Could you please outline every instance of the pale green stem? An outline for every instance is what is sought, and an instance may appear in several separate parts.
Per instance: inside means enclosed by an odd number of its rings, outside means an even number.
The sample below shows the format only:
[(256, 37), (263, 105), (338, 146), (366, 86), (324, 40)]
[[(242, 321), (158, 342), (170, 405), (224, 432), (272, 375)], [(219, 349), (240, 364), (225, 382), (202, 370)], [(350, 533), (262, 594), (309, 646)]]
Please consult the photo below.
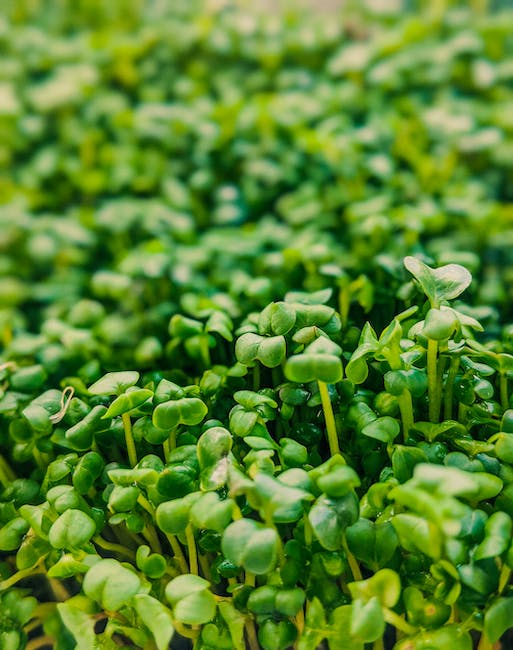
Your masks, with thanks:
[(10, 483), (15, 480), (15, 476), (9, 464), (5, 460), (1, 454), (0, 456), (0, 481), (5, 488), (9, 487)]
[(121, 544), (114, 543), (107, 540), (98, 535), (92, 540), (96, 545), (105, 550), (111, 551), (115, 553), (123, 555), (134, 562), (135, 562), (135, 553)]
[(126, 446), (128, 454), (129, 462), (130, 466), (133, 467), (137, 464), (137, 455), (134, 441), (133, 437), (131, 421), (129, 413), (122, 413), (122, 420), (124, 428)]
[(246, 637), (249, 649), (250, 650), (260, 650), (260, 646), (256, 632), (255, 626), (254, 622), (252, 618), (248, 616), (246, 619), (245, 623)]
[(427, 368), (428, 380), (429, 420), (434, 423), (438, 422), (439, 417), (438, 396), (439, 392), (437, 382), (438, 375), (437, 370), (438, 341), (433, 339), (428, 339), (427, 360)]
[(373, 644), (373, 650), (384, 650), (384, 645), (383, 638), (378, 638), (380, 639), (375, 640)]
[(211, 581), (211, 572), (209, 563), (206, 556), (200, 553), (198, 556), (199, 564), (201, 568), (201, 572), (203, 576), (204, 577), (208, 580)]
[(505, 564), (503, 564), (500, 574), (499, 581), (498, 593), (501, 594), (506, 587), (510, 579), (511, 575), (511, 569)]
[(63, 584), (58, 580), (54, 578), (47, 577), (48, 581), (52, 592), (57, 602), (65, 602), (70, 598), (70, 594)]
[(164, 455), (166, 462), (169, 462), (171, 452), (176, 448), (177, 426), (170, 431), (168, 438), (163, 444)]
[(318, 380), (318, 385), (325, 419), (330, 455), (333, 456), (340, 453), (338, 438), (333, 410), (328, 390), (328, 386), (325, 382)]
[(444, 399), (444, 419), (452, 419), (453, 401), (453, 396), (454, 384), (458, 370), (460, 361), (459, 356), (456, 356), (451, 359), (445, 386)]
[(405, 389), (401, 395), (397, 397), (401, 416), (403, 432), (403, 439), (406, 443), (410, 431), (414, 424), (412, 398), (409, 390)]
[(507, 410), (509, 407), (508, 381), (506, 374), (501, 374), (499, 379), (499, 383), (500, 395), (501, 405), (504, 410)]
[(246, 571), (245, 574), (245, 585), (254, 587), (255, 585), (255, 574), (248, 571)]
[(174, 557), (179, 565), (182, 573), (186, 574), (190, 572), (184, 555), (181, 547), (175, 535), (171, 534), (166, 534), (166, 536), (173, 552)]
[(347, 543), (346, 539), (344, 534), (342, 541), (342, 545), (354, 580), (359, 581), (363, 579), (359, 565), (356, 559), (349, 549)]
[(44, 573), (44, 571), (40, 566), (40, 564), (36, 564), (35, 566), (25, 569), (23, 569), (18, 571), (8, 578), (0, 582), (0, 592), (8, 589), (23, 579), (27, 577), (39, 574)]
[(147, 523), (142, 532), (142, 534), (148, 542), (150, 546), (152, 551), (156, 553), (162, 554), (162, 549), (161, 544), (156, 531), (152, 523)]
[(253, 366), (253, 370), (252, 374), (253, 378), (253, 391), (258, 391), (260, 387), (260, 367), (258, 362), (255, 362), (255, 365)]
[(342, 331), (347, 327), (349, 310), (350, 304), (350, 294), (349, 287), (347, 284), (341, 288), (339, 292), (339, 310), (341, 321)]
[(403, 617), (399, 615), (392, 610), (384, 607), (383, 612), (384, 618), (386, 622), (392, 625), (398, 630), (405, 633), (407, 635), (413, 635), (417, 633), (418, 629), (406, 622)]
[(479, 643), (477, 647), (477, 650), (494, 650), (494, 645), (488, 638), (483, 631), (480, 638)]
[(54, 647), (55, 639), (48, 635), (37, 637), (28, 641), (26, 647), (25, 645), (25, 650), (37, 650), (40, 648)]
[(188, 551), (190, 572), (191, 574), (198, 575), (198, 560), (196, 544), (193, 531), (192, 524), (189, 523), (185, 530)]

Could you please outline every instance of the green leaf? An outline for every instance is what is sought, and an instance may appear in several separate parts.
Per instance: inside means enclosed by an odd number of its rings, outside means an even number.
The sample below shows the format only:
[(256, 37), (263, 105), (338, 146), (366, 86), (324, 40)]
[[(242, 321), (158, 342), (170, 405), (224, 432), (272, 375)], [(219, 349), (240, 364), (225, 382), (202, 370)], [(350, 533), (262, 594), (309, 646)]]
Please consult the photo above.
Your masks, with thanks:
[(441, 650), (447, 648), (453, 650), (472, 650), (473, 646), (472, 638), (468, 632), (458, 625), (447, 625), (436, 630), (428, 630), (412, 637), (408, 637), (400, 641), (394, 646), (394, 650)]
[(354, 599), (360, 599), (365, 602), (367, 602), (375, 597), (383, 607), (392, 608), (397, 604), (401, 591), (401, 584), (399, 576), (396, 572), (387, 568), (378, 571), (372, 576), (366, 580), (349, 583), (348, 587)]
[(90, 598), (97, 601), (105, 609), (111, 611), (118, 611), (123, 605), (127, 604), (134, 595), (139, 591), (141, 584), (139, 577), (132, 571), (123, 567), (117, 560), (111, 559), (103, 559), (89, 569), (84, 578), (83, 585), (83, 592)]
[(195, 501), (190, 510), (190, 517), (193, 524), (200, 529), (210, 529), (222, 533), (231, 521), (235, 504), (235, 502), (231, 499), (222, 500), (216, 492), (208, 492)]
[(346, 529), (346, 538), (349, 549), (357, 559), (365, 563), (368, 567), (373, 569), (380, 568), (389, 561), (398, 545), (399, 541), (392, 523), (388, 521), (376, 524), (376, 523), (367, 519), (360, 518), (356, 523)]
[(168, 583), (165, 591), (166, 597), (173, 607), (174, 616), (181, 622), (191, 625), (201, 625), (213, 619), (216, 612), (216, 602), (214, 596), (209, 590), (210, 583), (199, 576), (189, 574), (179, 576)]
[(60, 549), (66, 548), (71, 549), (79, 548), (89, 541), (96, 532), (96, 525), (93, 519), (80, 510), (70, 509), (63, 512), (50, 529), (48, 537), (51, 545), (55, 548)]
[(260, 314), (258, 322), (259, 333), (267, 335), (285, 335), (293, 328), (296, 320), (296, 312), (293, 306), (285, 302), (270, 303)]
[(484, 623), (484, 632), (487, 638), (493, 643), (499, 640), (504, 633), (513, 626), (513, 598), (498, 598), (485, 610)]
[(94, 617), (88, 613), (70, 604), (65, 602), (57, 604), (57, 609), (64, 624), (73, 635), (76, 642), (76, 650), (90, 650), (96, 647), (96, 635), (94, 630), (96, 622)]
[(400, 426), (397, 420), (389, 416), (384, 416), (378, 418), (372, 422), (363, 427), (361, 431), (362, 434), (368, 437), (376, 439), (387, 444), (392, 443), (399, 434), (400, 432)]
[(136, 594), (132, 599), (132, 603), (138, 615), (145, 626), (149, 629), (153, 636), (158, 650), (167, 650), (174, 632), (171, 615), (167, 608), (158, 600), (147, 594)]
[(315, 650), (326, 637), (329, 631), (329, 628), (326, 622), (326, 615), (322, 604), (318, 597), (314, 596), (308, 603), (306, 608), (305, 627), (303, 633), (300, 637), (298, 644), (298, 650)]
[(208, 412), (208, 408), (201, 399), (193, 397), (186, 397), (176, 400), (171, 400), (158, 404), (153, 413), (152, 421), (155, 426), (161, 429), (175, 429), (179, 424), (194, 425), (199, 424), (204, 418)]
[(222, 550), (224, 555), (237, 566), (241, 566), (248, 571), (257, 575), (262, 575), (270, 572), (275, 567), (278, 557), (279, 538), (274, 528), (270, 528), (253, 520), (243, 518), (235, 521), (228, 526), (224, 532), (222, 539)]
[(437, 559), (441, 556), (442, 544), (442, 539), (440, 531), (435, 525), (421, 517), (413, 515), (400, 513), (394, 516), (391, 520), (399, 538), (400, 544), (404, 549), (410, 552), (415, 552), (419, 551), (432, 558)]
[(301, 354), (292, 357), (287, 360), (284, 370), (286, 378), (297, 383), (307, 383), (316, 380), (331, 384), (339, 382), (343, 376), (342, 362), (338, 357), (328, 354)]
[(148, 400), (153, 395), (153, 391), (146, 389), (130, 388), (121, 395), (120, 395), (112, 402), (107, 411), (102, 417), (104, 418), (111, 418), (128, 412), (136, 408)]
[(347, 527), (353, 524), (357, 521), (359, 511), (358, 500), (354, 492), (350, 491), (345, 496), (338, 498), (329, 498), (325, 496), (319, 497), (310, 510), (308, 518), (313, 530), (314, 534), (322, 546), (328, 550), (337, 550), (341, 548), (344, 533)]
[(235, 608), (231, 602), (227, 601), (220, 601), (218, 604), (218, 608), (229, 630), (233, 648), (233, 650), (245, 650), (244, 633), (245, 619), (242, 613)]
[(385, 629), (385, 621), (383, 615), (381, 604), (376, 597), (372, 597), (370, 600), (366, 601), (356, 598), (352, 603), (350, 631), (351, 636), (365, 643), (370, 643), (382, 637)]
[(513, 524), (510, 516), (503, 512), (498, 512), (492, 513), (485, 525), (485, 538), (477, 548), (474, 554), (474, 560), (479, 560), (492, 557), (498, 557), (507, 550), (510, 544), (513, 530)]
[(110, 372), (106, 374), (100, 379), (94, 383), (88, 388), (88, 392), (93, 395), (118, 395), (125, 391), (128, 387), (135, 385), (139, 379), (139, 373), (136, 371), (123, 371), (121, 372)]
[(189, 523), (190, 511), (194, 502), (201, 497), (201, 492), (195, 492), (178, 499), (174, 499), (160, 504), (157, 508), (156, 513), (156, 522), (159, 528), (164, 532), (168, 534), (179, 534), (183, 532)]
[(433, 308), (438, 308), (443, 301), (447, 301), (458, 297), (470, 284), (472, 280), (471, 274), (463, 267), (457, 264), (450, 264), (434, 269), (431, 268), (416, 258), (408, 255), (404, 260), (404, 264), (406, 268), (415, 278), (430, 301)]

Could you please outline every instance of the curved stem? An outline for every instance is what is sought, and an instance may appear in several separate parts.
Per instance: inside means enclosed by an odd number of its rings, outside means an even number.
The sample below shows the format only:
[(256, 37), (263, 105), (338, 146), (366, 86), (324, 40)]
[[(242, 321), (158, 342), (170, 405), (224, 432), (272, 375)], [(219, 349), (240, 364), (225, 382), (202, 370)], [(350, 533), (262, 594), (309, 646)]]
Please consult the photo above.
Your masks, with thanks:
[(451, 359), (448, 373), (445, 385), (444, 402), (444, 419), (452, 419), (453, 401), (453, 395), (454, 385), (459, 366), (460, 360), (459, 356), (456, 356)]
[(46, 636), (37, 637), (28, 641), (26, 646), (26, 650), (35, 650), (39, 648), (48, 647), (54, 647), (55, 639), (48, 635), (44, 635)]
[(411, 394), (409, 390), (405, 389), (401, 395), (397, 397), (401, 416), (403, 432), (403, 439), (405, 443), (408, 438), (410, 430), (414, 424), (413, 407)]
[(1, 454), (0, 456), (0, 482), (6, 489), (10, 484), (11, 482), (15, 480), (16, 477), (10, 466)]
[(333, 410), (328, 390), (328, 386), (325, 382), (318, 380), (318, 384), (325, 420), (329, 447), (331, 456), (341, 453), (340, 452), (338, 437)]
[(499, 380), (499, 385), (501, 405), (504, 410), (510, 409), (509, 408), (508, 380), (506, 374), (501, 374)]
[(388, 608), (383, 608), (383, 612), (385, 621), (407, 635), (413, 635), (417, 633), (418, 629), (405, 621), (404, 618), (399, 615), (392, 610)]
[(246, 619), (245, 628), (246, 632), (246, 636), (248, 644), (249, 650), (259, 650), (260, 646), (256, 632), (255, 625), (253, 619), (248, 616)]
[(193, 528), (190, 522), (185, 529), (189, 559), (190, 574), (198, 575), (198, 560), (196, 544), (194, 536)]
[(4, 580), (0, 581), (0, 591), (6, 590), (16, 584), (24, 578), (39, 574), (44, 573), (44, 571), (40, 566), (40, 564), (36, 564), (35, 566), (25, 569), (18, 571), (8, 578)]
[(253, 366), (253, 370), (252, 374), (253, 378), (253, 391), (258, 391), (260, 387), (260, 367), (258, 362), (255, 362), (255, 365)]
[(429, 411), (429, 420), (434, 423), (438, 422), (439, 416), (438, 396), (437, 369), (438, 341), (433, 339), (428, 339), (427, 360), (428, 390), (428, 397), (429, 403), (428, 407)]
[(106, 550), (123, 555), (134, 562), (136, 557), (135, 553), (131, 550), (123, 545), (111, 542), (98, 535), (94, 537), (92, 541), (98, 546), (103, 549)]
[(131, 421), (129, 413), (123, 413), (122, 418), (125, 434), (125, 439), (128, 456), (131, 467), (134, 467), (137, 463), (137, 455), (134, 441), (133, 437)]
[(478, 650), (494, 650), (494, 645), (488, 638), (485, 634), (486, 633), (482, 632), (477, 649)]
[(345, 534), (342, 539), (342, 545), (354, 580), (359, 581), (363, 579), (359, 565), (356, 559), (349, 549), (346, 541)]
[(182, 549), (175, 535), (170, 534), (166, 534), (166, 536), (173, 552), (174, 557), (179, 565), (182, 573), (189, 573), (189, 568)]
[(150, 546), (152, 551), (156, 553), (162, 554), (162, 547), (155, 528), (152, 523), (148, 522), (144, 528), (142, 534), (148, 542)]
[(168, 440), (164, 441), (163, 445), (164, 455), (166, 462), (169, 462), (171, 452), (176, 448), (176, 444), (177, 426), (169, 432)]

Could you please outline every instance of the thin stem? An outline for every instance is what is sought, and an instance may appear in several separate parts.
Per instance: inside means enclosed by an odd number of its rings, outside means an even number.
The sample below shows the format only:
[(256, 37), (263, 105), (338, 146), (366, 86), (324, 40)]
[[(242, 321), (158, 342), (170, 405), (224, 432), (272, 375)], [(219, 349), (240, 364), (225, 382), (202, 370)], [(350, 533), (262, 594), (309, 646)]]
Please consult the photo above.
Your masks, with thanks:
[(485, 634), (486, 633), (482, 632), (477, 649), (478, 650), (494, 650), (494, 645), (488, 638)]
[(48, 635), (43, 636), (35, 638), (28, 641), (26, 647), (25, 645), (26, 650), (35, 650), (39, 648), (48, 647), (54, 647), (55, 639)]
[(383, 638), (378, 638), (380, 639), (375, 640), (373, 644), (373, 650), (384, 650), (384, 645)]
[(498, 591), (499, 595), (503, 592), (507, 585), (510, 579), (512, 571), (506, 564), (503, 564), (500, 574), (499, 581)]
[(427, 360), (428, 388), (428, 397), (429, 403), (428, 407), (429, 411), (429, 420), (434, 423), (438, 422), (439, 416), (438, 395), (437, 372), (438, 341), (433, 339), (428, 339)]
[(0, 481), (5, 488), (9, 486), (11, 482), (15, 480), (15, 475), (10, 466), (1, 454), (0, 456)]
[(460, 362), (459, 356), (456, 356), (451, 359), (448, 373), (445, 385), (444, 400), (444, 419), (452, 419), (453, 401), (453, 395), (454, 385)]
[(169, 432), (168, 440), (164, 441), (163, 445), (164, 455), (166, 462), (169, 462), (171, 453), (176, 447), (176, 442), (177, 426)]
[(408, 440), (409, 433), (414, 424), (413, 406), (411, 394), (409, 390), (405, 389), (401, 395), (397, 397), (401, 416), (404, 443)]
[(34, 566), (26, 569), (20, 570), (15, 573), (11, 576), (0, 582), (0, 591), (6, 590), (16, 584), (24, 578), (38, 574), (44, 573), (39, 564), (37, 564)]
[(183, 623), (175, 619), (173, 622), (173, 626), (175, 629), (181, 636), (194, 640), (196, 639), (198, 635), (197, 631), (186, 627)]
[(134, 441), (133, 437), (131, 421), (129, 413), (123, 413), (122, 418), (125, 434), (125, 439), (128, 456), (131, 467), (134, 467), (137, 463), (137, 455)]
[(148, 500), (141, 492), (137, 498), (137, 502), (148, 512), (153, 519), (155, 515), (155, 510), (151, 503)]
[(212, 577), (209, 563), (206, 556), (200, 553), (198, 556), (199, 563), (201, 570), (202, 575), (208, 580), (211, 581), (211, 577)]
[(121, 554), (128, 558), (134, 562), (136, 557), (135, 553), (131, 550), (123, 545), (111, 542), (98, 535), (93, 538), (93, 541), (96, 545), (105, 550), (111, 551), (115, 553)]
[(418, 629), (406, 622), (403, 617), (402, 617), (389, 608), (383, 608), (383, 612), (385, 621), (407, 635), (413, 635), (417, 633)]
[(154, 526), (151, 522), (147, 523), (142, 532), (142, 534), (148, 542), (150, 546), (152, 551), (156, 553), (162, 554), (162, 549), (161, 544)]
[(339, 310), (341, 321), (342, 331), (347, 327), (349, 310), (350, 306), (350, 296), (349, 287), (347, 283), (339, 290)]
[(245, 623), (246, 636), (249, 650), (259, 650), (260, 646), (256, 632), (255, 625), (253, 619), (248, 616)]
[(246, 571), (245, 574), (245, 585), (254, 587), (255, 585), (255, 581), (256, 579), (255, 574), (248, 571)]
[(305, 624), (305, 619), (304, 610), (302, 607), (296, 615), (295, 619), (296, 627), (298, 631), (298, 637), (301, 637), (303, 633)]
[(174, 557), (179, 565), (182, 573), (189, 573), (189, 568), (182, 549), (175, 535), (171, 534), (166, 534), (166, 536), (173, 552)]
[(342, 545), (354, 580), (359, 581), (363, 579), (359, 565), (356, 559), (349, 549), (347, 543), (346, 539), (344, 534), (342, 541)]
[(328, 386), (325, 382), (318, 380), (318, 384), (326, 425), (328, 441), (331, 456), (333, 456), (340, 453), (338, 438), (333, 410), (328, 390)]
[(52, 592), (57, 602), (65, 602), (70, 598), (70, 594), (63, 584), (58, 580), (54, 578), (47, 577), (48, 582), (50, 586)]
[(509, 407), (508, 383), (507, 377), (505, 374), (501, 374), (499, 379), (499, 383), (500, 395), (501, 405), (504, 410), (507, 410)]
[(307, 515), (305, 514), (303, 517), (305, 546), (311, 546), (313, 542), (313, 530)]
[(253, 366), (253, 370), (252, 374), (253, 378), (253, 389), (255, 392), (259, 390), (260, 386), (260, 366), (258, 362), (255, 362), (255, 365)]
[(206, 334), (200, 337), (200, 348), (204, 363), (207, 368), (211, 367), (212, 363), (211, 364), (211, 359), (209, 341), (209, 336), (210, 335)]
[(188, 551), (190, 572), (191, 574), (198, 575), (198, 560), (196, 544), (194, 536), (193, 528), (191, 523), (189, 523), (185, 530)]

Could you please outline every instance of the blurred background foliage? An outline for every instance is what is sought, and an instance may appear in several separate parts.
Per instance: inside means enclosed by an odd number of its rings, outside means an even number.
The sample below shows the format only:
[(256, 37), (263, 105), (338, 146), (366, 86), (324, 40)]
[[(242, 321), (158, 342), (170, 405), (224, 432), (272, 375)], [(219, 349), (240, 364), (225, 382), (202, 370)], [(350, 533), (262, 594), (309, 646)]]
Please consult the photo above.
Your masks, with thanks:
[(289, 288), (312, 290), (351, 282), (356, 321), (363, 311), (372, 315), (378, 328), (395, 314), (397, 292), (405, 280), (400, 258), (413, 252), (431, 263), (463, 262), (477, 278), (472, 299), (491, 336), (510, 338), (513, 288), (513, 12), (508, 3), (392, 0), (336, 3), (333, 11), (310, 10), (298, 3), (269, 11), (270, 3), (232, 3), (220, 1), (7, 0), (0, 11), (0, 324), (8, 356), (18, 335), (43, 336), (48, 319), (68, 320), (78, 300), (95, 300), (107, 314), (107, 322), (95, 334), (108, 349), (117, 345), (119, 365), (132, 358), (135, 342), (146, 336), (165, 337), (168, 318), (178, 310), (193, 314), (190, 295), (225, 306), (234, 318), (282, 297)]

